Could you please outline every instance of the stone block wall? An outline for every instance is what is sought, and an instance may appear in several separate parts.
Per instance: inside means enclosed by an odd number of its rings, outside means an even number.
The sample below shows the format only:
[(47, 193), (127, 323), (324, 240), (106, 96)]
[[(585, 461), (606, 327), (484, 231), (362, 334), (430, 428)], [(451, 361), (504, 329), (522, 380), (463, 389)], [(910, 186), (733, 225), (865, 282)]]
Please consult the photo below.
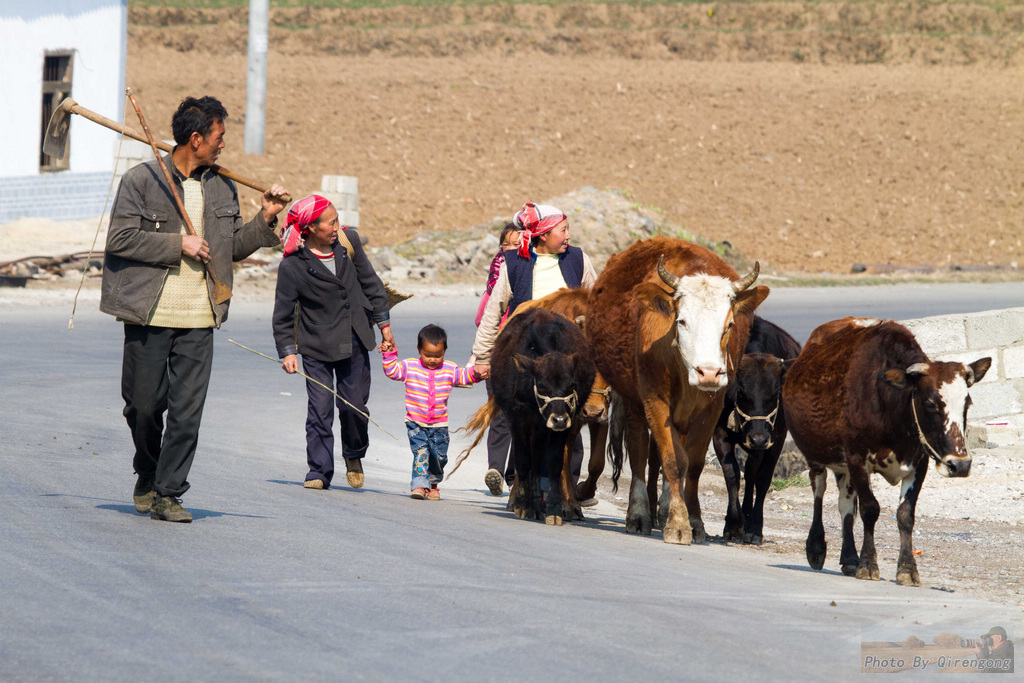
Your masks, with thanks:
[(970, 362), (986, 356), (992, 358), (992, 365), (983, 380), (971, 388), (972, 405), (969, 411), (969, 426), (974, 433), (974, 442), (990, 445), (1002, 445), (1012, 443), (1024, 437), (1024, 329), (1024, 307), (974, 313), (937, 316), (901, 322), (913, 332), (924, 350), (932, 360)]
[[(74, 220), (99, 216), (103, 213), (104, 205), (112, 175), (108, 171), (85, 173), (65, 172), (27, 176), (0, 178), (0, 223), (10, 222), (23, 217), (38, 217), (56, 220)], [(113, 203), (113, 192), (109, 201)]]
[(358, 177), (335, 175), (323, 175), (320, 194), (332, 202), (339, 214), (339, 221), (341, 225), (359, 228), (358, 183)]

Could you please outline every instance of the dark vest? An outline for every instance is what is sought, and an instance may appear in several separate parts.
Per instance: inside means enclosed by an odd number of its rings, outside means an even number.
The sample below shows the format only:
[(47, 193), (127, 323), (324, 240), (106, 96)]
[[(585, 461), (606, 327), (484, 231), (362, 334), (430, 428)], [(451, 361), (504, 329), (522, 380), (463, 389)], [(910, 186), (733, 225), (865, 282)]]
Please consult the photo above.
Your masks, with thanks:
[[(512, 290), (512, 298), (507, 309), (510, 316), (520, 304), (532, 300), (533, 274), (537, 256), (531, 251), (530, 259), (524, 258), (514, 251), (507, 251), (506, 256), (506, 261), (509, 283)], [(570, 245), (559, 258), (559, 268), (567, 287), (571, 289), (575, 289), (581, 286), (584, 267), (583, 253), (581, 249)]]

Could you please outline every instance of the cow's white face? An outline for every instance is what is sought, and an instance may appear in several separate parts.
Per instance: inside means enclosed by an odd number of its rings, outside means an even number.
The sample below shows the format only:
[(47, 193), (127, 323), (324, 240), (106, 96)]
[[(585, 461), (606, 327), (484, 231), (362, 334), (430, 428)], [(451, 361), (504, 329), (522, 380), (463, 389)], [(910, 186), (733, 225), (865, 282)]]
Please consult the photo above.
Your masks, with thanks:
[(938, 387), (938, 392), (941, 399), (946, 408), (945, 413), (945, 431), (951, 442), (963, 441), (966, 433), (966, 418), (969, 396), (967, 383), (963, 377), (959, 375)]
[(717, 276), (698, 275), (679, 278), (675, 293), (676, 303), (676, 341), (680, 355), (687, 369), (688, 382), (692, 386), (705, 391), (716, 391), (727, 386), (726, 345), (724, 337), (733, 324), (733, 313), (732, 308), (735, 297), (734, 284), (731, 280)]
[(969, 365), (953, 362), (936, 362), (915, 364), (906, 370), (906, 376), (915, 386), (912, 407), (914, 417), (922, 445), (934, 461), (937, 472), (944, 477), (967, 477), (970, 472), (972, 460), (966, 446), (966, 419), (971, 400), (969, 394), (969, 387), (983, 378), (991, 363), (990, 358), (983, 358)]

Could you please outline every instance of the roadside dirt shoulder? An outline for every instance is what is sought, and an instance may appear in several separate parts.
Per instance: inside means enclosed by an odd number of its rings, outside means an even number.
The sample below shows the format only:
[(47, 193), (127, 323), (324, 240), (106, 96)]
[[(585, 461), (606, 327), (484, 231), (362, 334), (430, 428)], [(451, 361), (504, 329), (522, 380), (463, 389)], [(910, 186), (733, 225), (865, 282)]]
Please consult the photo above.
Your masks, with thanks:
[[(946, 479), (930, 471), (917, 504), (914, 543), (923, 590), (958, 591), (1003, 604), (1024, 607), (1024, 583), (1020, 569), (1024, 564), (1024, 446), (975, 451), (972, 472), (967, 479)], [(807, 567), (804, 546), (813, 514), (813, 497), (809, 485), (769, 491), (765, 505), (764, 543), (760, 546), (744, 545), (744, 551), (777, 555), (779, 564)], [(895, 517), (900, 492), (876, 475), (871, 484), (881, 507), (875, 538), (882, 580), (894, 582), (900, 543)], [(701, 513), (712, 543), (721, 544), (727, 498), (722, 472), (708, 464), (700, 480)], [(829, 549), (824, 571), (838, 573), (841, 527), (834, 481), (830, 477), (822, 514)], [(607, 473), (601, 478), (598, 497), (614, 504), (624, 515), (628, 499), (629, 483), (628, 472), (624, 472), (616, 494)], [(858, 551), (863, 538), (859, 516), (854, 528)], [(660, 531), (654, 530), (651, 542), (661, 542)]]

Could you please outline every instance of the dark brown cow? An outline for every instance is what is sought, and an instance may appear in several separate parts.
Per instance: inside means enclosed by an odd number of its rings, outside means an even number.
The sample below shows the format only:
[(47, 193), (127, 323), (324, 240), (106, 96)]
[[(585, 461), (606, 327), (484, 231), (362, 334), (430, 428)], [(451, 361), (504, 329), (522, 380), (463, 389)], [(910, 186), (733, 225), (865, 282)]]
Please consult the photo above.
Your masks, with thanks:
[(725, 398), (725, 387), (733, 377), (746, 344), (754, 310), (768, 296), (768, 287), (753, 287), (758, 268), (742, 279), (720, 258), (705, 248), (678, 239), (655, 238), (635, 244), (611, 258), (592, 290), (587, 313), (587, 333), (599, 371), (622, 400), (626, 413), (626, 440), (632, 479), (626, 529), (650, 534), (655, 513), (656, 492), (648, 490), (645, 471), (653, 438), (669, 485), (670, 504), (662, 535), (666, 542), (687, 544), (706, 540), (696, 489), (707, 449)]
[(474, 442), (461, 454), (453, 473), (479, 440), (498, 409), (502, 410), (509, 423), (513, 439), (512, 453), (515, 459), (516, 479), (510, 493), (508, 506), (519, 518), (544, 519), (547, 524), (561, 525), (564, 518), (583, 518), (570, 488), (553, 484), (545, 494), (541, 489), (542, 469), (551, 483), (564, 482), (563, 473), (567, 443), (570, 448), (580, 429), (583, 403), (580, 399), (593, 385), (595, 369), (585, 337), (579, 327), (562, 316), (540, 308), (534, 308), (510, 318), (496, 340), (491, 362), (493, 395), (471, 418), (465, 429), (477, 432)]
[[(579, 482), (575, 491), (576, 500), (586, 500), (595, 497), (597, 484), (605, 465), (605, 452), (608, 430), (608, 415), (611, 390), (602, 376), (598, 372), (584, 406), (582, 416), (589, 428), (590, 440), (590, 455), (587, 479)], [(520, 304), (513, 315), (517, 315), (533, 308), (542, 308), (559, 314), (574, 322), (585, 331), (585, 318), (590, 292), (588, 288), (573, 289), (563, 288), (544, 297)], [(564, 486), (568, 487), (569, 463), (573, 444), (568, 444), (565, 465), (563, 469)]]
[[(783, 390), (784, 407), (791, 434), (809, 463), (814, 497), (814, 517), (806, 545), (808, 562), (814, 569), (822, 569), (827, 552), (822, 517), (822, 500), (826, 487), (826, 469), (832, 470), (839, 488), (839, 509), (843, 519), (843, 541), (839, 559), (844, 574), (877, 581), (879, 574), (873, 535), (880, 507), (871, 489), (870, 474), (878, 472), (892, 485), (902, 485), (896, 519), (902, 542), (897, 567), (897, 584), (919, 586), (920, 581), (911, 543), (916, 502), (931, 459), (941, 476), (968, 477), (971, 463), (964, 436), (967, 412), (970, 402), (969, 387), (982, 379), (992, 363), (989, 357), (968, 364), (930, 361), (908, 329), (892, 321), (849, 317), (817, 327), (788, 373)], [(853, 525), (858, 501), (865, 534), (859, 557), (854, 544)]]

